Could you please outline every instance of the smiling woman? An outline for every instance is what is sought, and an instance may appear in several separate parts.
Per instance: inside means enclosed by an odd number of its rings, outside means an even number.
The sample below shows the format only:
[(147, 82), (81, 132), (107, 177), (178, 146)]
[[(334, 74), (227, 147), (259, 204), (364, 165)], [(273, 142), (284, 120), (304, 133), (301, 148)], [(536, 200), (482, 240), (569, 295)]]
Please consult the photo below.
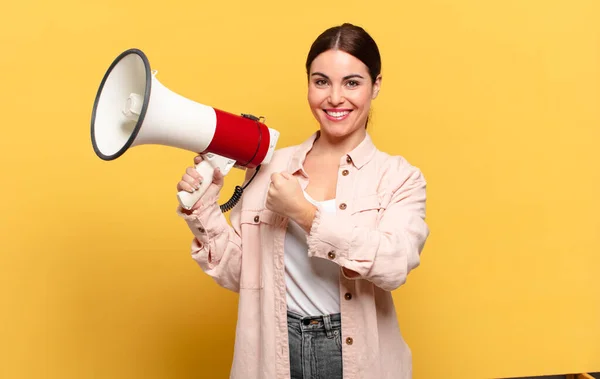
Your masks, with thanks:
[(320, 129), (301, 144), (276, 151), (271, 162), (259, 171), (249, 170), (247, 178), (255, 174), (253, 185), (248, 187), (241, 202), (231, 211), (229, 226), (217, 203), (224, 178), (217, 171), (213, 178), (203, 178), (190, 166), (177, 186), (177, 190), (193, 190), (203, 179), (212, 180), (212, 186), (190, 211), (179, 210), (193, 234), (192, 255), (205, 272), (221, 285), (240, 294), (234, 361), (230, 378), (272, 379), (276, 378), (307, 379), (315, 378), (344, 379), (359, 378), (412, 379), (412, 355), (401, 334), (391, 292), (406, 282), (408, 274), (419, 265), (421, 252), (430, 231), (425, 221), (426, 183), (421, 171), (399, 156), (392, 156), (377, 149), (365, 129), (372, 100), (377, 97), (381, 84), (381, 64), (378, 46), (364, 29), (348, 24), (325, 30), (314, 42), (307, 57), (308, 102)]
[[(355, 116), (355, 124), (364, 124), (365, 129), (368, 122), (368, 111), (370, 107), (370, 100), (375, 99), (379, 91), (381, 83), (381, 59), (378, 47), (372, 37), (361, 28), (347, 23), (337, 27), (331, 28), (322, 33), (312, 45), (306, 60), (306, 71), (310, 81), (309, 90), (309, 102), (316, 118), (323, 115), (318, 113), (319, 105), (325, 106), (322, 110), (330, 121), (339, 121), (344, 119), (354, 110), (351, 106), (345, 110), (339, 102), (344, 98), (351, 103), (357, 102), (362, 108), (363, 114), (366, 107), (367, 115), (360, 114), (360, 117)], [(329, 104), (321, 104), (325, 95)], [(342, 72), (350, 73), (340, 77)], [(330, 73), (323, 70), (336, 70)], [(358, 93), (350, 92), (358, 89)]]
[(381, 78), (379, 74), (373, 82), (369, 76), (368, 67), (358, 59), (343, 50), (331, 49), (322, 53), (315, 58), (311, 65), (308, 96), (308, 100), (313, 113), (321, 125), (321, 132), (331, 137), (337, 137), (356, 132), (364, 137), (364, 132), (358, 130), (366, 127), (371, 100), (375, 99), (379, 91)]

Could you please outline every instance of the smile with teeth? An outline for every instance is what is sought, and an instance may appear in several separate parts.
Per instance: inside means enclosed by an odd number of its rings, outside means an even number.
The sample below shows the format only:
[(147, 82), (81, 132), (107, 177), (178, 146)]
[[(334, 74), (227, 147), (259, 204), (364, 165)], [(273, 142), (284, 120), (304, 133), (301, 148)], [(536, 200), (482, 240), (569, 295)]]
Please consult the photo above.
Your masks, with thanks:
[(325, 114), (326, 114), (329, 119), (338, 120), (344, 119), (346, 117), (350, 114), (351, 110), (330, 110), (324, 109)]

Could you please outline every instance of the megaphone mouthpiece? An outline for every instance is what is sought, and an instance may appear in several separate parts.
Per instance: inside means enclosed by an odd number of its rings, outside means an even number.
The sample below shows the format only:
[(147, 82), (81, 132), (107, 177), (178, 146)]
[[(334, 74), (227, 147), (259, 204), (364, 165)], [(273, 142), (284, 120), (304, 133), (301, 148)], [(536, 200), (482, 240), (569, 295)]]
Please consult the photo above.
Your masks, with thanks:
[(143, 97), (135, 93), (131, 93), (127, 98), (124, 107), (122, 111), (125, 116), (132, 120), (138, 121), (140, 115), (142, 110), (144, 100)]

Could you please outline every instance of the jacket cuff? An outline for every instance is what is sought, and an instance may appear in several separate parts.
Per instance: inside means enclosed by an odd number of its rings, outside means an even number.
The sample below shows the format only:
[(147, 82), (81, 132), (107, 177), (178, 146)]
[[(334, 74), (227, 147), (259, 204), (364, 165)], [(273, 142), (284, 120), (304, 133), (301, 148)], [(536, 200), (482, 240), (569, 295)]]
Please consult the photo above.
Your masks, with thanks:
[[(181, 206), (178, 206), (176, 211), (177, 215), (184, 219), (197, 241), (198, 247), (203, 248), (210, 244), (212, 238), (223, 233), (228, 226), (217, 202), (219, 198), (216, 196), (206, 199), (200, 207), (189, 214), (185, 213)], [(215, 257), (211, 257), (213, 261), (219, 261), (221, 257)]]
[(378, 245), (378, 239), (367, 230), (355, 226), (351, 219), (334, 214), (322, 212), (319, 208), (316, 212), (310, 232), (307, 238), (309, 257), (317, 257), (330, 260), (341, 266), (343, 276), (348, 279), (360, 279), (366, 276), (372, 266)]
[(309, 257), (317, 257), (330, 260), (339, 264), (347, 259), (349, 252), (353, 226), (345, 220), (341, 220), (333, 214), (327, 213), (318, 208), (315, 213), (315, 216), (309, 233), (307, 237), (308, 251)]

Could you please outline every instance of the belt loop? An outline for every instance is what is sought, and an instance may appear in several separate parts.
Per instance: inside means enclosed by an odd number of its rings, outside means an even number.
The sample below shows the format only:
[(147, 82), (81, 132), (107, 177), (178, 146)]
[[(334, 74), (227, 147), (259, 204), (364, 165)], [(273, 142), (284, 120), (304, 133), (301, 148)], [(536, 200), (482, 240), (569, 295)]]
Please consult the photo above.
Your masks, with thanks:
[(326, 334), (328, 338), (332, 338), (334, 336), (331, 322), (331, 318), (329, 314), (327, 314), (323, 316), (323, 318)]

